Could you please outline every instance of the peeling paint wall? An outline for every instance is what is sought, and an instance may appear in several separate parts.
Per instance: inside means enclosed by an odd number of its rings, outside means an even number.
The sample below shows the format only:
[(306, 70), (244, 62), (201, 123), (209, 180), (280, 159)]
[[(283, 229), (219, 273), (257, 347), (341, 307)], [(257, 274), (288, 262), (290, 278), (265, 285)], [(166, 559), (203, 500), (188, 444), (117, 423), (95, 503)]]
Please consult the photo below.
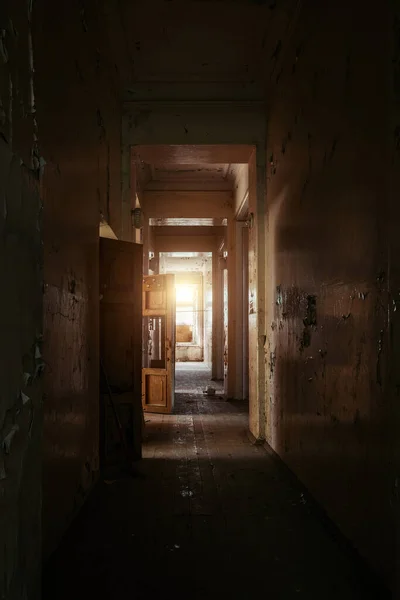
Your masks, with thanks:
[(42, 286), (42, 252), (39, 223), (41, 208), (37, 178), (30, 168), (23, 165), (4, 140), (0, 138), (0, 196), (2, 204), (0, 214), (0, 272), (2, 292), (0, 303), (1, 310), (0, 373), (1, 386), (0, 397), (0, 529), (2, 542), (0, 546), (0, 597), (7, 598), (38, 597), (39, 590), (41, 532), (41, 437), (43, 420), (42, 411)]
[(98, 470), (98, 246), (100, 218), (106, 219), (118, 236), (122, 228), (120, 197), (121, 78), (126, 64), (118, 47), (118, 25), (120, 17), (110, 4), (89, 0), (54, 4), (46, 0), (25, 1), (7, 0), (0, 5), (0, 220), (2, 249), (0, 253), (2, 334), (0, 356), (2, 389), (0, 395), (0, 596), (9, 599), (38, 597), (42, 538), (41, 515), (43, 507), (43, 538), (46, 555), (53, 549), (92, 486)]
[(387, 137), (388, 76), (387, 14), (360, 1), (346, 3), (305, 3), (284, 37), (271, 49), (268, 145), (267, 149), (267, 195), (268, 217), (267, 244), (267, 279), (269, 303), (265, 357), (267, 374), (266, 439), (310, 490), (338, 526), (390, 585), (393, 578), (394, 545), (392, 508), (394, 485), (390, 468), (389, 423), (395, 417), (388, 400), (389, 314), (397, 309), (399, 297), (397, 274), (398, 251), (388, 262), (388, 171), (389, 161)]
[(52, 551), (89, 492), (97, 476), (99, 466), (98, 453), (99, 372), (98, 339), (98, 247), (100, 218), (105, 218), (117, 236), (121, 236), (120, 173), (121, 168), (120, 129), (121, 120), (119, 75), (107, 33), (107, 17), (102, 4), (93, 1), (62, 3), (51, 11), (47, 0), (35, 0), (33, 42), (35, 53), (36, 110), (39, 132), (40, 151), (47, 161), (42, 178), (44, 213), (43, 229), (44, 249), (44, 354), (46, 363), (44, 412), (43, 469), (43, 502), (44, 550), (45, 556)]
[(9, 599), (38, 598), (40, 593), (41, 504), (42, 500), (41, 479), (42, 385), (42, 279), (41, 206), (39, 190), (40, 158), (37, 151), (37, 123), (35, 118), (31, 36), (31, 14), (28, 3), (5, 0), (0, 7), (0, 277), (1, 281), (0, 316), (1, 339), (0, 344), (0, 513), (0, 597)]
[(398, 543), (400, 539), (400, 496), (399, 492), (400, 482), (400, 405), (399, 401), (400, 387), (400, 316), (399, 305), (400, 283), (400, 238), (399, 233), (400, 211), (399, 197), (400, 183), (400, 6), (397, 0), (393, 0), (391, 4), (393, 10), (390, 16), (390, 68), (389, 72), (390, 80), (390, 117), (387, 130), (389, 151), (388, 158), (388, 163), (390, 167), (388, 212), (388, 256), (389, 260), (388, 293), (389, 298), (388, 311), (388, 399), (391, 418), (387, 433), (392, 468), (391, 477), (391, 503), (394, 511), (397, 546), (395, 567), (396, 577), (394, 584), (394, 597), (400, 597), (400, 555)]

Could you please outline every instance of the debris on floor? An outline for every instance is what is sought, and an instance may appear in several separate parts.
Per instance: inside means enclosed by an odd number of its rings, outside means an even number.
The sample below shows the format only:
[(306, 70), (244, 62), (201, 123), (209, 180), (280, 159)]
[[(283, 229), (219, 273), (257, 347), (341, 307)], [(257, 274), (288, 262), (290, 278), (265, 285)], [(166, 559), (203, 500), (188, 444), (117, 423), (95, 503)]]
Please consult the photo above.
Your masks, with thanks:
[[(174, 414), (152, 415), (148, 425), (149, 437), (143, 448), (143, 461), (139, 464), (145, 479), (126, 477), (116, 485), (100, 485), (93, 492), (47, 567), (45, 574), (43, 600), (86, 600), (91, 597), (101, 600), (123, 599), (148, 600), (165, 596), (166, 589), (177, 600), (222, 600), (242, 600), (252, 593), (278, 600), (385, 600), (389, 597), (381, 587), (377, 590), (350, 554), (334, 539), (318, 516), (314, 514), (305, 494), (261, 445), (252, 445), (247, 437), (248, 417), (246, 402), (218, 402), (202, 393), (210, 381), (208, 376), (195, 394), (177, 393)], [(111, 484), (119, 476), (110, 470), (106, 477)], [(186, 373), (182, 373), (180, 384), (184, 389)]]
[(208, 396), (215, 396), (216, 390), (216, 389), (210, 386), (206, 386), (208, 387), (203, 391), (203, 394), (206, 394)]

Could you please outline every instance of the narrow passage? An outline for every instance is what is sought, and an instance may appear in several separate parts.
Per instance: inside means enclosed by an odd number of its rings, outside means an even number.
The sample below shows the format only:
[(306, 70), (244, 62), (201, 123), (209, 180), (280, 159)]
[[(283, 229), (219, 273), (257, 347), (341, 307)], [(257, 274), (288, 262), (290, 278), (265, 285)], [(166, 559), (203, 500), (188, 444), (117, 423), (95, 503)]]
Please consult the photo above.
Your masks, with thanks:
[[(196, 371), (187, 365), (177, 368), (175, 415), (146, 415), (147, 439), (140, 468), (144, 478), (123, 478), (99, 483), (46, 569), (44, 581), (44, 598), (53, 599), (161, 599), (244, 599), (252, 597), (285, 600), (302, 598), (310, 600), (385, 598), (385, 594), (373, 590), (352, 558), (315, 513), (307, 498), (288, 475), (285, 469), (260, 446), (251, 445), (247, 436), (247, 405), (243, 402), (228, 403), (220, 395), (221, 383), (211, 383), (206, 365)], [(217, 386), (216, 397), (208, 397), (201, 392), (207, 384)]]

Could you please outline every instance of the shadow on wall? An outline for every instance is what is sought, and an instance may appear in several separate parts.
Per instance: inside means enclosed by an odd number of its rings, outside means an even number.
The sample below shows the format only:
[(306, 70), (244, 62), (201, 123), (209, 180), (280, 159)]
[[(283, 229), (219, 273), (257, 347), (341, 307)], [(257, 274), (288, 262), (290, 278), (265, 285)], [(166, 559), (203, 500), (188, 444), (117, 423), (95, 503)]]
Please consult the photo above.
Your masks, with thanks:
[(387, 407), (384, 401), (387, 282), (377, 258), (378, 233), (374, 198), (369, 197), (366, 190), (343, 194), (342, 190), (333, 187), (321, 196), (317, 189), (311, 190), (306, 211), (292, 191), (271, 222), (275, 235), (275, 262), (274, 319), (271, 324), (270, 346), (267, 375), (272, 389), (270, 410), (271, 424), (270, 437), (274, 449), (305, 484), (355, 546), (390, 580), (394, 552), (388, 482)]

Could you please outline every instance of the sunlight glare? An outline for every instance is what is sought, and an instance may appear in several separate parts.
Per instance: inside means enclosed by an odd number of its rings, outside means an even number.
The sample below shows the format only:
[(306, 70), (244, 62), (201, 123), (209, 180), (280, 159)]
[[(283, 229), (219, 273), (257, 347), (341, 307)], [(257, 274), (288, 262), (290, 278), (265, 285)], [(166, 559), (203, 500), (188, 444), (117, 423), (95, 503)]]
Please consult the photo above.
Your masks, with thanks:
[(180, 303), (193, 303), (194, 297), (194, 291), (192, 286), (184, 285), (177, 285), (176, 288), (176, 301)]

